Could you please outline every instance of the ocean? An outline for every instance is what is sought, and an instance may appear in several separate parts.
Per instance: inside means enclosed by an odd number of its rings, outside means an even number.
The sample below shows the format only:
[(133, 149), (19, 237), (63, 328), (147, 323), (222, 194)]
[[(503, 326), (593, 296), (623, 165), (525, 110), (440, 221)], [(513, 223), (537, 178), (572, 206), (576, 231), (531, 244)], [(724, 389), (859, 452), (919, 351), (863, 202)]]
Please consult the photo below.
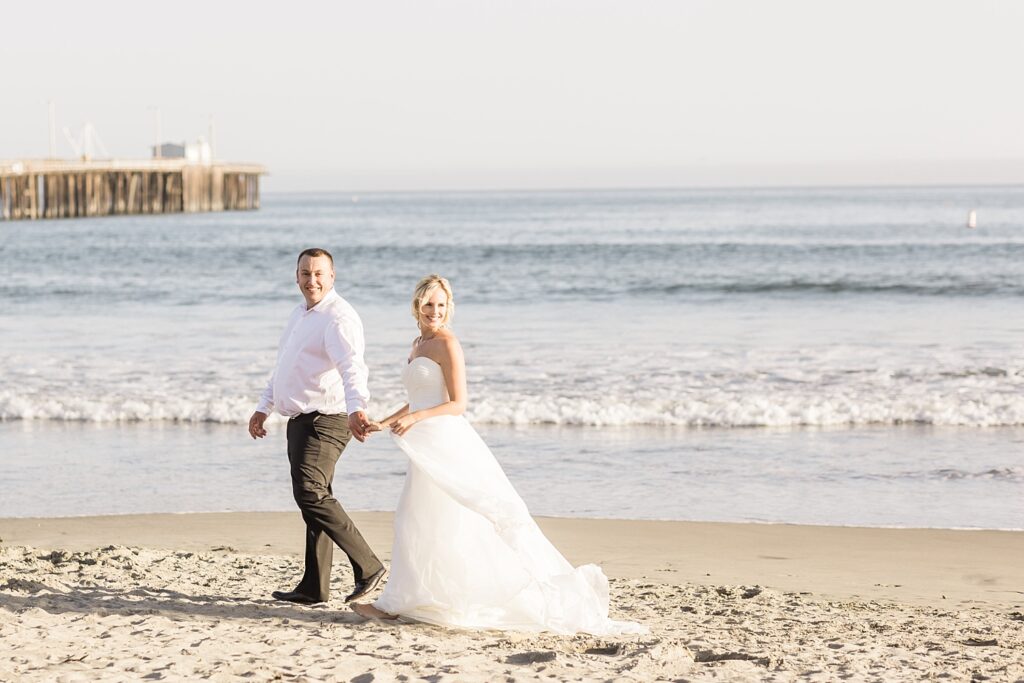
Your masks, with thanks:
[[(403, 402), (399, 374), (416, 329), (408, 306), (415, 281), (432, 271), (450, 278), (457, 297), (454, 326), (466, 350), (472, 420), (536, 515), (960, 528), (1024, 529), (1024, 186), (872, 188), (329, 194), (266, 194), (261, 211), (0, 223), (0, 517), (196, 511), (292, 509), (281, 419), (271, 421), (269, 438), (254, 443), (244, 428), (271, 370), (280, 329), (300, 296), (294, 282), (295, 257), (306, 246), (324, 246), (337, 260), (337, 288), (364, 318), (373, 413), (381, 416)], [(350, 509), (394, 510), (404, 473), (404, 459), (386, 434), (347, 449), (334, 482), (337, 495)], [(971, 209), (977, 211), (978, 229), (965, 227)]]

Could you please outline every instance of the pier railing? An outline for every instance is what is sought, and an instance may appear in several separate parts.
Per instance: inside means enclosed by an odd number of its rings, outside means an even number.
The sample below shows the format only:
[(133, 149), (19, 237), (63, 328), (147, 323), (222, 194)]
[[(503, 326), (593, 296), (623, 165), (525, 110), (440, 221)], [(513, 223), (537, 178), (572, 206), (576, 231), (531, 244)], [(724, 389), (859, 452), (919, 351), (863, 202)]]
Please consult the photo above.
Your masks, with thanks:
[(213, 163), (201, 164), (180, 159), (152, 159), (147, 160), (99, 160), (77, 161), (53, 160), (0, 161), (0, 220), (77, 217), (128, 214), (146, 214), (259, 209), (259, 177), (268, 171), (258, 164)]

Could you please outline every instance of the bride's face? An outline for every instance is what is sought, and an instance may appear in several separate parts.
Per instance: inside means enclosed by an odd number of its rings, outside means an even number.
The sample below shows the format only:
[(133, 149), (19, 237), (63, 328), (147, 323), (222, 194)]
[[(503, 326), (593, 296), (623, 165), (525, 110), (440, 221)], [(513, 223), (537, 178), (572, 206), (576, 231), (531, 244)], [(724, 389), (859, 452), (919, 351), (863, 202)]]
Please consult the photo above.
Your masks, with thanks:
[(448, 303), (447, 296), (443, 289), (437, 286), (425, 299), (421, 300), (419, 311), (419, 320), (420, 328), (425, 331), (435, 331), (442, 326), (446, 317)]

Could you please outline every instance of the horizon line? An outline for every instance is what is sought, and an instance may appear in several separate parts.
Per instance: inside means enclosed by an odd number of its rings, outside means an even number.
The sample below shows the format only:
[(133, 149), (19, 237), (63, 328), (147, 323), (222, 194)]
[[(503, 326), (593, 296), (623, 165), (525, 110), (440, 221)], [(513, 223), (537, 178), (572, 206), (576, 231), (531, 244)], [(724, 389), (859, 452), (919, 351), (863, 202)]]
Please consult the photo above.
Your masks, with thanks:
[(1024, 187), (1024, 177), (1018, 182), (1001, 181), (997, 182), (924, 182), (864, 183), (855, 181), (840, 183), (747, 184), (655, 185), (560, 186), (556, 187), (441, 187), (433, 188), (429, 187), (398, 189), (296, 189), (261, 190), (261, 195), (302, 195), (335, 194), (356, 196), (379, 194), (416, 194), (439, 193), (461, 194), (484, 193), (552, 193), (575, 192), (627, 192), (725, 190), (792, 190), (871, 189), (980, 188), (997, 188)]

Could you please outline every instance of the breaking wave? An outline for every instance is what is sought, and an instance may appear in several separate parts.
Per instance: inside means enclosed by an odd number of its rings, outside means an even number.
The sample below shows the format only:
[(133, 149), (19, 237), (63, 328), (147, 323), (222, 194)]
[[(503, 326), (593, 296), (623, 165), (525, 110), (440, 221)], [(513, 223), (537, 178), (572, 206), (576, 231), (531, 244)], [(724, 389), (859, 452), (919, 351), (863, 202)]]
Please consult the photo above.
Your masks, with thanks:
[[(793, 391), (791, 386), (786, 392), (741, 394), (710, 391), (695, 395), (648, 397), (639, 400), (626, 396), (600, 398), (540, 396), (525, 394), (496, 396), (482, 391), (466, 415), (474, 423), (502, 425), (556, 425), (590, 427), (619, 427), (646, 426), (693, 428), (817, 427), (884, 425), (917, 425), (975, 427), (1024, 426), (1024, 392), (1011, 392), (966, 396), (954, 393), (942, 397), (917, 392), (910, 395), (840, 395), (825, 397), (811, 390)], [(93, 422), (97, 423), (148, 422), (245, 424), (255, 405), (250, 396), (209, 394), (188, 399), (171, 400), (161, 396), (78, 396), (64, 392), (25, 395), (9, 390), (0, 390), (0, 419)], [(402, 402), (399, 393), (393, 392), (371, 405), (371, 414), (383, 414)]]

